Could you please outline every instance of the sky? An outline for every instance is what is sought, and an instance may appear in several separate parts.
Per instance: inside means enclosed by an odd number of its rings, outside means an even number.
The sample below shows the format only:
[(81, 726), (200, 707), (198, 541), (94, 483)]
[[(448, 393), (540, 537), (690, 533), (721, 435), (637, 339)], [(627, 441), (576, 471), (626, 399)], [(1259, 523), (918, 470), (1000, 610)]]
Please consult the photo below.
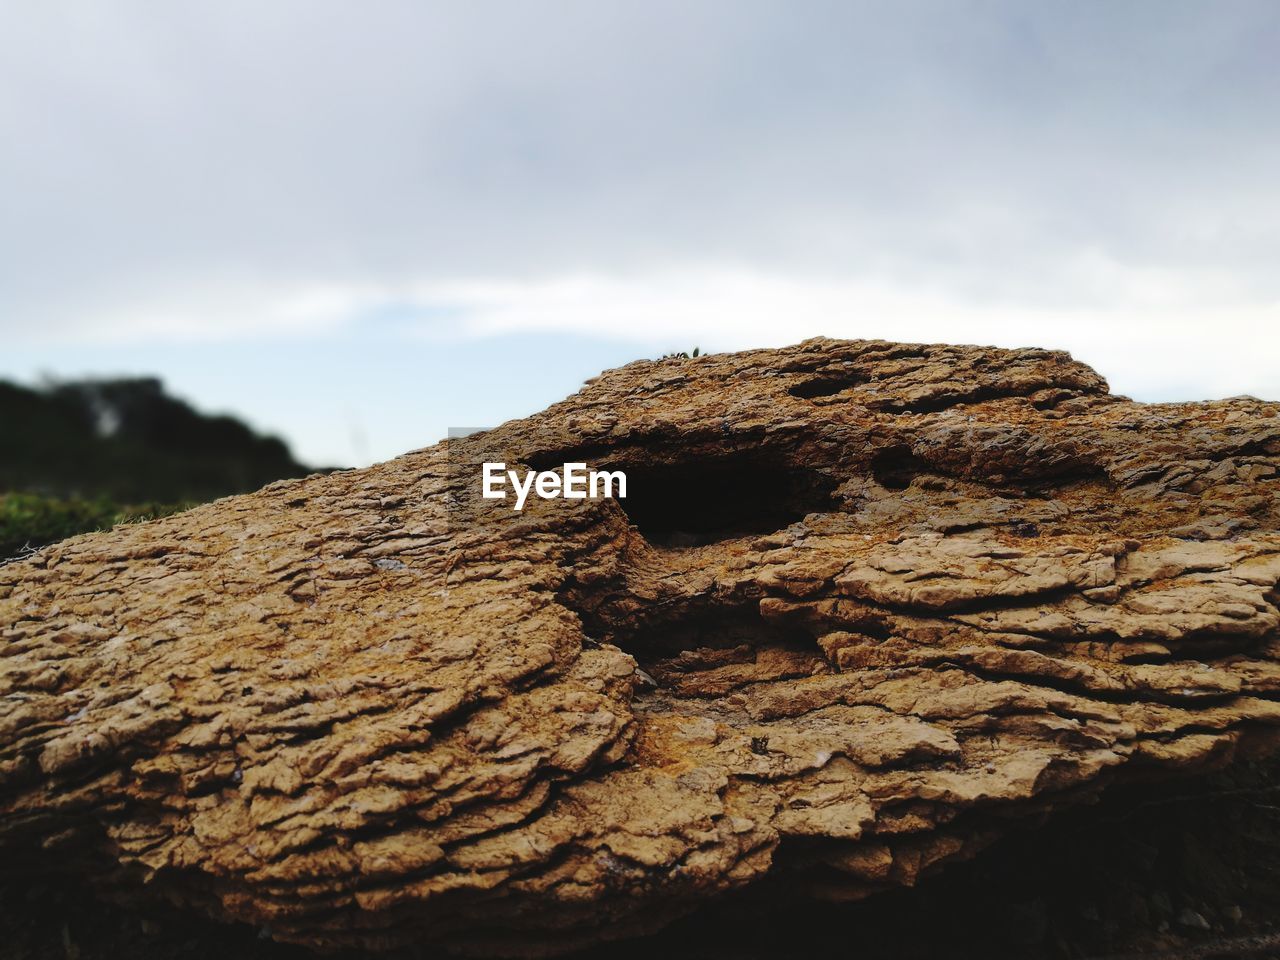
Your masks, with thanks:
[(1237, 0), (838, 0), (363, 1), (0, 0), (0, 379), (158, 374), (176, 395), (282, 436), (310, 464), (362, 465), (436, 442), (452, 427), (487, 426), (543, 408), (606, 367), (699, 345), (705, 352), (782, 345), (815, 335), (1064, 348), (1105, 375), (1115, 391), (1153, 402), (1280, 393), (1280, 3)]

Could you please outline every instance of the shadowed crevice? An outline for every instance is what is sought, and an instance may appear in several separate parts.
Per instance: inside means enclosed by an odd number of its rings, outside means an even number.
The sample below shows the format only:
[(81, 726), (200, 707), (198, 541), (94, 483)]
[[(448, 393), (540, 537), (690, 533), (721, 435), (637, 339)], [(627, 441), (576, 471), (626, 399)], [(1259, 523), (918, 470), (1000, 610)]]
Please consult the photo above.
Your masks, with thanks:
[(867, 382), (869, 378), (866, 374), (853, 371), (832, 376), (819, 376), (801, 382), (790, 387), (787, 392), (792, 396), (803, 399), (812, 399), (834, 395)]
[(659, 546), (687, 547), (780, 530), (812, 513), (836, 511), (839, 501), (833, 495), (838, 482), (821, 471), (762, 460), (745, 453), (678, 464), (628, 469), (628, 496), (619, 502), (628, 517), (649, 542)]

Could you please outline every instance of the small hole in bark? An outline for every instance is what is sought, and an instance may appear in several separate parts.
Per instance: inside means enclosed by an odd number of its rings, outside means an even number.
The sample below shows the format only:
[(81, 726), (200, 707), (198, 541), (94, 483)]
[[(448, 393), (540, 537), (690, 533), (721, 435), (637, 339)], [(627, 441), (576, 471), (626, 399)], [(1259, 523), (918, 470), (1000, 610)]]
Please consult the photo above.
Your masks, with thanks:
[(807, 399), (833, 395), (866, 382), (868, 378), (863, 374), (852, 372), (833, 376), (825, 376), (817, 377), (804, 381), (789, 388), (788, 393), (793, 396), (800, 398)]
[(815, 470), (757, 460), (748, 456), (735, 455), (699, 462), (627, 469), (628, 496), (618, 501), (636, 527), (653, 544), (663, 546), (694, 546), (743, 536), (780, 530), (814, 512), (829, 512), (837, 507), (833, 493), (838, 481)]
[(933, 395), (910, 400), (891, 398), (872, 406), (877, 409), (896, 414), (916, 414), (937, 413), (956, 407), (996, 400), (1021, 398), (1026, 399), (1028, 394), (1026, 388), (986, 385), (964, 390), (943, 390)]
[(618, 644), (634, 656), (643, 669), (663, 689), (688, 696), (720, 696), (743, 685), (828, 672), (830, 668), (823, 652), (811, 635), (801, 630), (784, 628), (764, 620), (753, 605), (740, 608), (687, 609), (679, 616), (641, 625), (627, 636), (616, 637)]
[(1035, 409), (1043, 411), (1052, 410), (1065, 401), (1080, 396), (1076, 391), (1064, 389), (1043, 390), (1034, 396), (1032, 404)]
[(876, 482), (887, 489), (896, 490), (906, 489), (918, 475), (934, 472), (925, 461), (914, 455), (910, 448), (904, 445), (897, 445), (878, 453), (872, 462), (871, 470)]

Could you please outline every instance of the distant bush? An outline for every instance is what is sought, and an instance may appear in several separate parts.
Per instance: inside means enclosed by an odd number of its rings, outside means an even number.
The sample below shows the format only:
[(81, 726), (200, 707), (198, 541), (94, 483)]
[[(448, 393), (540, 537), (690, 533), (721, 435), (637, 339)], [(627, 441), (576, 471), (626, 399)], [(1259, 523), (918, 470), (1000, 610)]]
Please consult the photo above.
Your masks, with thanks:
[(117, 503), (202, 501), (253, 490), (278, 479), (304, 476), (313, 470), (295, 459), (281, 439), (259, 434), (234, 417), (201, 414), (184, 402), (167, 394), (159, 380), (152, 378), (58, 382), (38, 390), (0, 381), (0, 490), (19, 491), (68, 500), (106, 498)]
[(295, 460), (282, 440), (259, 434), (234, 417), (206, 415), (167, 393), (154, 377), (53, 383), (35, 389), (0, 381), (0, 561), (76, 534), (109, 528), (116, 524), (166, 515), (221, 496), (252, 491), (276, 480), (307, 475), (313, 469)]
[(58, 499), (23, 493), (0, 493), (0, 561), (17, 556), (29, 549), (34, 549), (82, 533), (106, 529), (120, 523), (141, 521), (171, 514), (190, 507), (192, 503), (170, 504), (153, 503), (121, 505), (104, 498), (92, 499)]

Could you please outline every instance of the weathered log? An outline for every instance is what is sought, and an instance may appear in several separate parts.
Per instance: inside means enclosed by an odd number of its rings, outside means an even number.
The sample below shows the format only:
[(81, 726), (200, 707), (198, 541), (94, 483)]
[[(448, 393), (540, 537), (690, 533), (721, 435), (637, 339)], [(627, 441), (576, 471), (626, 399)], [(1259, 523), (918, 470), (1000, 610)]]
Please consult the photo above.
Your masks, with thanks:
[[(1280, 405), (1249, 399), (1148, 406), (1110, 395), (1100, 376), (1059, 352), (816, 340), (787, 349), (637, 363), (609, 372), (543, 413), (370, 468), (281, 483), (172, 517), (67, 541), (0, 568), (0, 861), (17, 868), (33, 855), (89, 875), (104, 894), (126, 902), (157, 897), (313, 947), (431, 945), (462, 952), (537, 954), (653, 929), (711, 897), (770, 876), (803, 895), (852, 899), (906, 884), (1120, 780), (1179, 778), (1276, 745), (1280, 708)], [(574, 460), (628, 472), (627, 499), (482, 500), (480, 462), (547, 467)]]

